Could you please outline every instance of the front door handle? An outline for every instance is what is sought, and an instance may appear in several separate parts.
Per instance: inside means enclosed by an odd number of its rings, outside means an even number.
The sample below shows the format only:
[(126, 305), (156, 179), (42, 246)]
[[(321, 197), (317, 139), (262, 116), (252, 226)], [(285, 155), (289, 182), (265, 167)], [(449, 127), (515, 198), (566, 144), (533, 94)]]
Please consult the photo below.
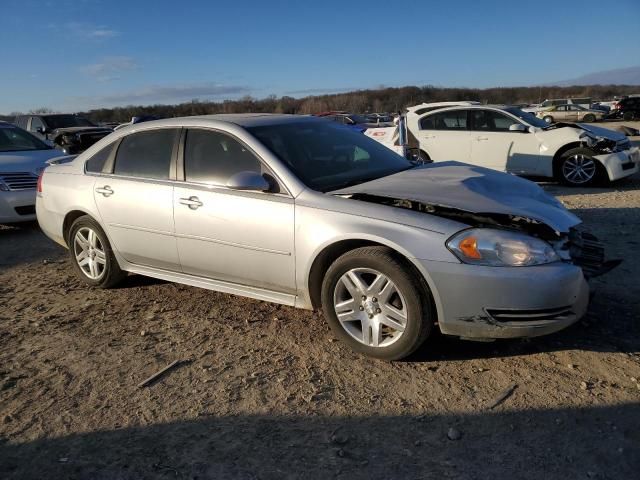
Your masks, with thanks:
[(488, 137), (484, 136), (477, 136), (476, 139), (478, 141), (484, 141), (489, 139)]
[(192, 196), (188, 198), (180, 198), (179, 201), (180, 204), (187, 205), (190, 209), (195, 210), (200, 207), (204, 205), (203, 204), (199, 199), (199, 198), (195, 196)]
[(114, 192), (110, 186), (106, 185), (104, 187), (100, 187), (95, 189), (95, 192), (101, 194), (105, 197), (107, 197), (113, 194)]

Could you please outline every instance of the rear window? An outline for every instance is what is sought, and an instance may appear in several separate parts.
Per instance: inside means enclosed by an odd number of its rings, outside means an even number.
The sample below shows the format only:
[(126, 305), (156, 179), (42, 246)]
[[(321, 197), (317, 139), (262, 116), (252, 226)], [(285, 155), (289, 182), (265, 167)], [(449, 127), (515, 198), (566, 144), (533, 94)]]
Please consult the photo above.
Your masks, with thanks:
[(121, 142), (116, 155), (114, 173), (118, 175), (164, 180), (169, 179), (171, 161), (173, 150), (179, 131), (175, 129), (161, 129), (136, 133), (126, 136)]

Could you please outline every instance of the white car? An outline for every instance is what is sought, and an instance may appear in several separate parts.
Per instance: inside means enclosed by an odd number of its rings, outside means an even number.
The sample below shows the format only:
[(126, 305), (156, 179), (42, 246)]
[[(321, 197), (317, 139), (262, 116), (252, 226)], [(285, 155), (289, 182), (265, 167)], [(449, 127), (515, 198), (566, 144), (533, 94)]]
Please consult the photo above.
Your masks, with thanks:
[(7, 224), (36, 220), (35, 210), (36, 190), (38, 176), (46, 165), (47, 161), (56, 157), (60, 157), (60, 152), (24, 130), (9, 123), (0, 122), (0, 224)]
[(421, 157), (435, 162), (453, 160), (520, 175), (554, 178), (566, 184), (585, 186), (608, 180), (613, 181), (637, 173), (640, 160), (640, 152), (623, 134), (600, 127), (560, 123), (549, 125), (542, 120), (515, 107), (480, 105), (459, 105), (432, 110), (414, 119), (408, 116), (407, 127), (418, 141)]

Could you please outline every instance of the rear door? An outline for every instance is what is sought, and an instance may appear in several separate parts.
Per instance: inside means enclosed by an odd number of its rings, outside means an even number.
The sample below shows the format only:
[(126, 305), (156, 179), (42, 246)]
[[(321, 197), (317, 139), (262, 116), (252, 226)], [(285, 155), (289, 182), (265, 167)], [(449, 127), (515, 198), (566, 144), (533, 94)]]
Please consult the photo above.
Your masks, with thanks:
[[(259, 158), (243, 143), (226, 133), (214, 130), (193, 128), (187, 130), (184, 145), (184, 184), (175, 188), (174, 196), (175, 224), (178, 249), (183, 272), (208, 278), (290, 294), (295, 294), (294, 224), (294, 201)], [(226, 183), (233, 174), (247, 171), (263, 174), (272, 180), (274, 187), (273, 192), (239, 191), (227, 188)]]
[(94, 187), (94, 197), (108, 235), (121, 255), (128, 261), (135, 264), (175, 271), (180, 271), (173, 221), (173, 181), (175, 177), (175, 160), (180, 129), (162, 128), (133, 133), (125, 137), (120, 141), (115, 154), (105, 168), (106, 172), (97, 178)]
[(539, 158), (539, 148), (537, 139), (527, 128), (523, 131), (509, 131), (511, 125), (520, 123), (517, 119), (505, 113), (496, 110), (486, 109), (474, 109), (470, 111), (471, 158), (469, 163), (501, 171), (520, 174), (534, 174), (538, 168)]
[(467, 109), (455, 109), (427, 114), (418, 120), (419, 129), (416, 135), (421, 150), (427, 153), (433, 161), (444, 161), (451, 160), (463, 162), (468, 162), (470, 157), (470, 134), (467, 127)]

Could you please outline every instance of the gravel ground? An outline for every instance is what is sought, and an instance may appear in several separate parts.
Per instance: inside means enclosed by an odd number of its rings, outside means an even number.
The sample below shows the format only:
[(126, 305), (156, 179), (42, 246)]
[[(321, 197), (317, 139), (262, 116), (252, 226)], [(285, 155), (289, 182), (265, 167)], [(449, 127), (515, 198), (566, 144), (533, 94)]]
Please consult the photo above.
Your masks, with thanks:
[[(592, 282), (596, 294), (585, 319), (567, 330), (544, 338), (476, 344), (436, 335), (409, 361), (388, 363), (362, 358), (335, 341), (320, 314), (134, 276), (117, 290), (90, 290), (75, 279), (65, 251), (46, 239), (35, 225), (0, 230), (0, 478), (129, 479), (147, 478), (178, 479), (230, 478), (253, 479), (310, 478), (423, 478), (638, 479), (640, 467), (640, 260), (634, 255), (640, 243), (640, 174), (607, 188), (572, 189), (546, 183), (545, 188), (564, 202), (607, 245), (609, 256), (625, 259), (619, 268)], [(137, 388), (140, 381), (176, 359), (183, 362), (149, 387)], [(510, 393), (498, 406), (490, 407), (506, 393)]]

